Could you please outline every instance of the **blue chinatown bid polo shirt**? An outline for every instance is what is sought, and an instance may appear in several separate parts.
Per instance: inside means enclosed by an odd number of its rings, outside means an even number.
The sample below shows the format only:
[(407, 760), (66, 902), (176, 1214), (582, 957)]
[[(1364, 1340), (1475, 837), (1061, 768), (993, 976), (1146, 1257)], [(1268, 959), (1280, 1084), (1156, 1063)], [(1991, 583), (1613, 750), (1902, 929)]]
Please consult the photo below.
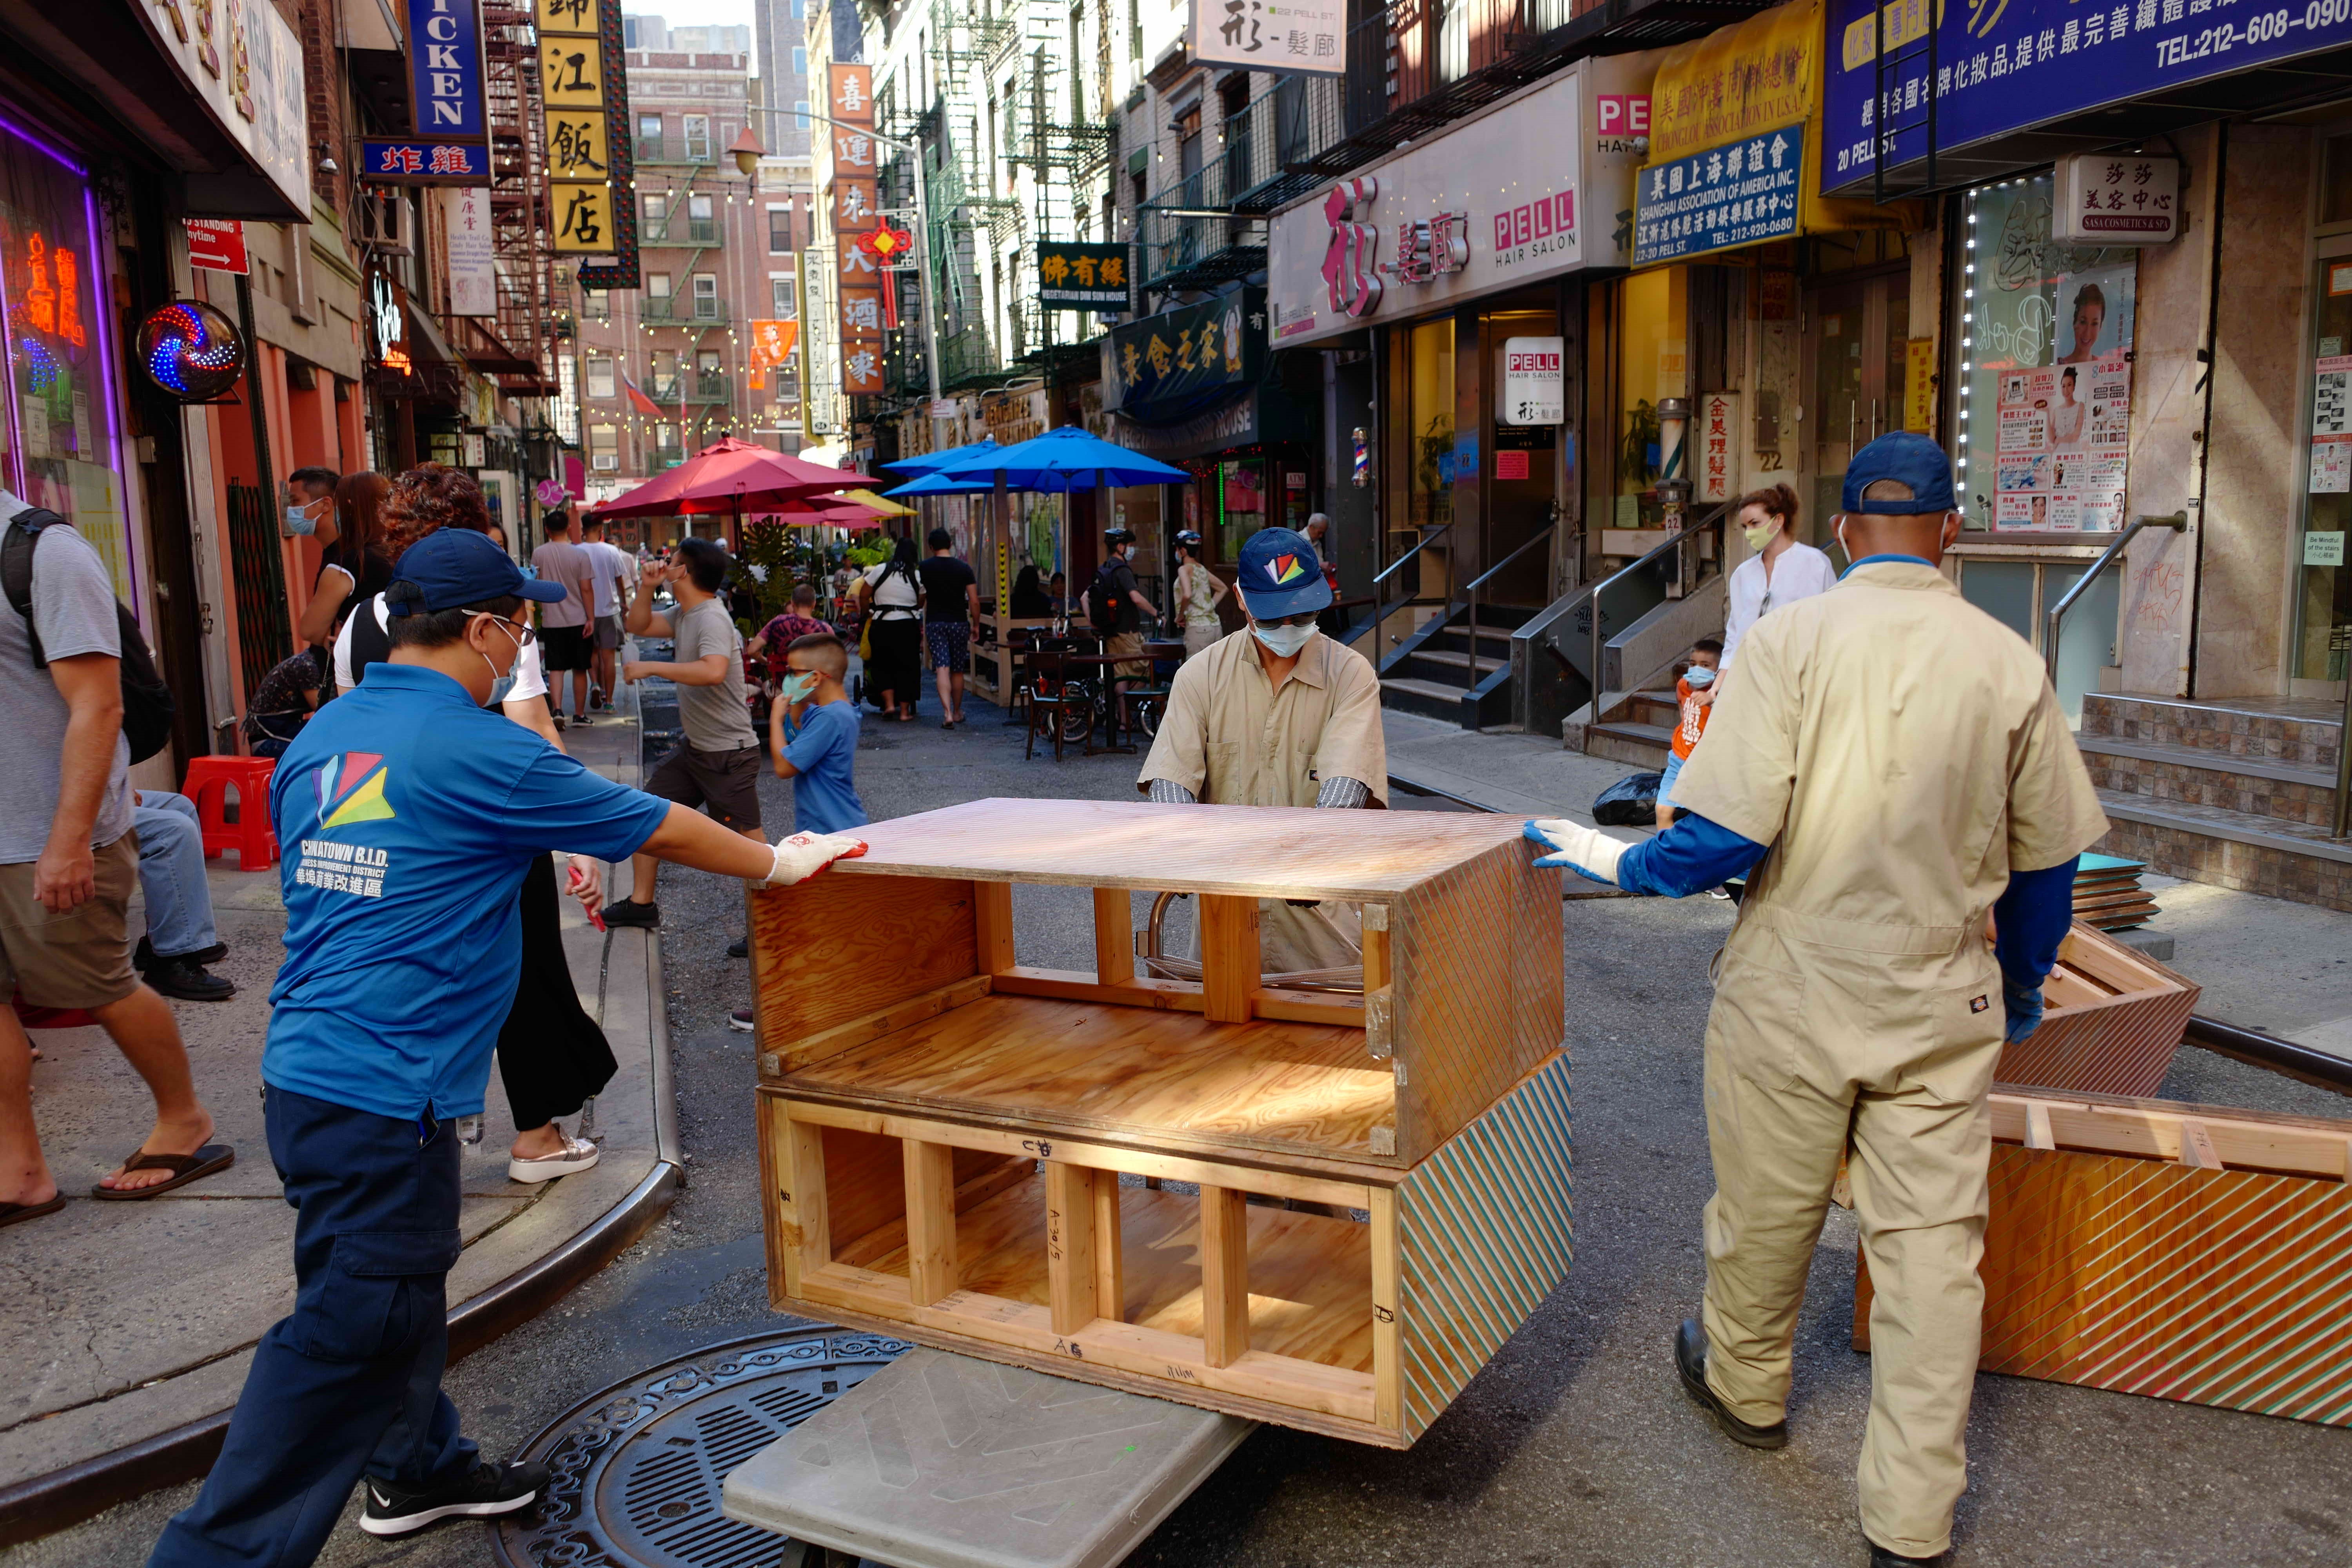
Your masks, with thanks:
[(495, 1041), (516, 992), (521, 947), (518, 894), (531, 858), (562, 849), (620, 861), (638, 848), (666, 819), (669, 803), (600, 777), (499, 712), (479, 709), (457, 681), (422, 666), (373, 664), (362, 686), (320, 709), (280, 759), (270, 782), (270, 816), (280, 846), (287, 955), (276, 979), (262, 1073), (266, 1084), (365, 1111), (405, 1119), (479, 1113)]

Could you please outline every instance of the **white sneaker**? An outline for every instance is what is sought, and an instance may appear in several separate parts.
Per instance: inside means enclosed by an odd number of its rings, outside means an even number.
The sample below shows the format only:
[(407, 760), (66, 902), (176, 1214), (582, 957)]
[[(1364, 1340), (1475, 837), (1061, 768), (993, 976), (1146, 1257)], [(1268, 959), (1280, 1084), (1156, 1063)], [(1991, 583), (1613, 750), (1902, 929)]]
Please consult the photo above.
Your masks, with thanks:
[(567, 1137), (564, 1149), (549, 1154), (527, 1158), (509, 1155), (509, 1174), (510, 1181), (526, 1184), (539, 1184), (586, 1171), (595, 1166), (600, 1159), (600, 1150), (595, 1142), (580, 1137)]

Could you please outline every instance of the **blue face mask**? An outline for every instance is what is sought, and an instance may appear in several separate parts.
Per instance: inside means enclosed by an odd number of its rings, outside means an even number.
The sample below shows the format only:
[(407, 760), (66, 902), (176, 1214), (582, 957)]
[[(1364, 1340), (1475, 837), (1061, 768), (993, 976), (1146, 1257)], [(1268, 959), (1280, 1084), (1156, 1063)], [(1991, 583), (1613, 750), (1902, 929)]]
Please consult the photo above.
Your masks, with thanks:
[(1692, 666), (1685, 673), (1684, 678), (1693, 689), (1702, 689), (1712, 685), (1717, 671), (1708, 667)]
[(1267, 625), (1253, 622), (1250, 626), (1254, 636), (1278, 658), (1289, 658), (1297, 654), (1318, 629), (1312, 623), (1301, 625)]
[[(490, 692), (483, 706), (487, 709), (496, 710), (507, 700), (518, 679), (510, 666), (509, 673), (501, 675), (497, 670), (495, 664), (484, 654), (485, 662), (493, 669), (493, 681)], [(517, 645), (515, 664), (520, 662), (521, 643), (501, 620), (484, 612), (474, 612), (490, 619)]]
[(287, 507), (282, 531), (287, 537), (309, 536), (315, 534), (317, 523), (305, 506), (297, 505)]
[(806, 700), (813, 696), (819, 683), (820, 676), (814, 672), (803, 672), (789, 675), (779, 683), (780, 693), (787, 702), (796, 704)]

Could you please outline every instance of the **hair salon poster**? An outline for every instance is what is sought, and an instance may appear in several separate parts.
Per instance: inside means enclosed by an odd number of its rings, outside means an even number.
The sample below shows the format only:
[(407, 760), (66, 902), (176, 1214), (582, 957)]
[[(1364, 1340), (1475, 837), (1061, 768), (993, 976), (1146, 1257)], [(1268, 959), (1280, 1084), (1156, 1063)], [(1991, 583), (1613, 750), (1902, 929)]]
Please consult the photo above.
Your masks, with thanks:
[(2057, 274), (2035, 294), (2047, 298), (2051, 327), (2035, 364), (2018, 353), (1997, 374), (1995, 403), (1997, 488), (1992, 525), (2001, 531), (2114, 531), (2123, 525), (2130, 422), (2131, 360), (2135, 267), (2126, 264)]

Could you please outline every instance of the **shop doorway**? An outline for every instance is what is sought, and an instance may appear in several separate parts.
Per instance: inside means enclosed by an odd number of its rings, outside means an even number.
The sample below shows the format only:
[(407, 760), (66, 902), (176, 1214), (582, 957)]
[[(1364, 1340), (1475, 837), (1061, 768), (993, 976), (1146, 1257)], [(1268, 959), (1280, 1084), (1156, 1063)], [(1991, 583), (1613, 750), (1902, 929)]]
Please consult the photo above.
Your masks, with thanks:
[[(1499, 395), (1486, 399), (1493, 421), (1489, 437), (1485, 536), (1479, 560), (1501, 565), (1483, 592), (1487, 605), (1538, 609), (1549, 602), (1556, 537), (1549, 547), (1536, 542), (1559, 521), (1559, 424), (1517, 426), (1509, 422)], [(1555, 309), (1498, 310), (1485, 317), (1479, 338), (1489, 353), (1489, 386), (1501, 389), (1507, 382), (1507, 345), (1515, 339), (1551, 340), (1560, 336), (1559, 315)]]
[(1874, 438), (1901, 426), (1906, 347), (1908, 333), (1909, 275), (1906, 269), (1840, 281), (1808, 291), (1804, 417), (1811, 426), (1812, 505), (1800, 530), (1815, 545), (1828, 549), (1828, 519), (1840, 510), (1843, 477), (1854, 452)]

